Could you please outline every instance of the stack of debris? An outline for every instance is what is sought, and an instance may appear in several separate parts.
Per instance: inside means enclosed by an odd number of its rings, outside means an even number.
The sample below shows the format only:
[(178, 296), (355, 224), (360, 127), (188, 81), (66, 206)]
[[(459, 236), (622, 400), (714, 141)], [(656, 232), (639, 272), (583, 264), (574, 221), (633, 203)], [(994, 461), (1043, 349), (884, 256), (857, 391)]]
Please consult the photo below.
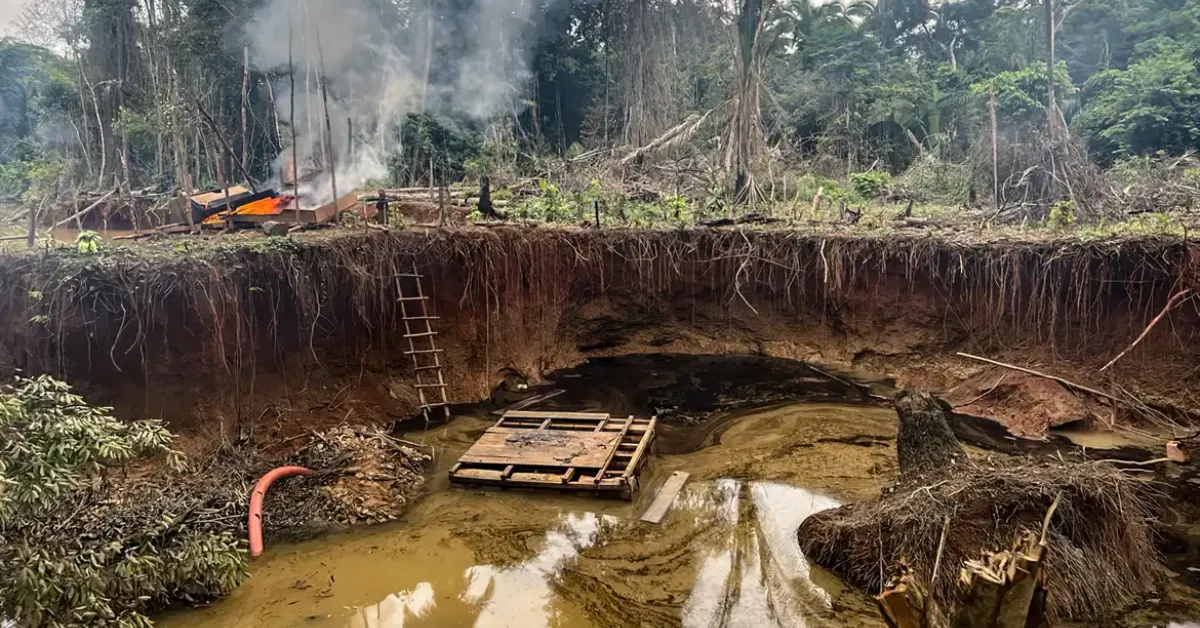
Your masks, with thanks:
[(375, 523), (396, 519), (404, 509), (410, 496), (424, 484), (423, 469), (431, 459), (418, 445), (394, 438), (378, 427), (341, 426), (317, 436), (294, 457), (296, 463), (312, 470), (322, 478), (319, 498), (315, 500), (313, 515), (337, 527), (360, 523)]

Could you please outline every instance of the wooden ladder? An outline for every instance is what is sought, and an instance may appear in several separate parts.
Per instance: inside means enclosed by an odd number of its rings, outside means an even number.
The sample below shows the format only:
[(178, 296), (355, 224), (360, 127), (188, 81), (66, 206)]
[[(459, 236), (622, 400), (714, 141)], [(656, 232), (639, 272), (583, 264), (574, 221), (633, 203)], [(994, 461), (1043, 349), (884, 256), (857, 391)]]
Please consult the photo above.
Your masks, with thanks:
[[(417, 391), (419, 396), (421, 412), (428, 424), (431, 417), (431, 410), (441, 409), (446, 419), (450, 417), (449, 405), (440, 357), (442, 350), (436, 346), (437, 333), (433, 330), (431, 322), (440, 318), (428, 315), (427, 296), (423, 294), (422, 279), (414, 262), (412, 273), (399, 274), (397, 281), (402, 316), (405, 328), (404, 337), (408, 340), (409, 350), (405, 353), (412, 358)], [(410, 291), (405, 291), (405, 283), (410, 283), (414, 288)]]

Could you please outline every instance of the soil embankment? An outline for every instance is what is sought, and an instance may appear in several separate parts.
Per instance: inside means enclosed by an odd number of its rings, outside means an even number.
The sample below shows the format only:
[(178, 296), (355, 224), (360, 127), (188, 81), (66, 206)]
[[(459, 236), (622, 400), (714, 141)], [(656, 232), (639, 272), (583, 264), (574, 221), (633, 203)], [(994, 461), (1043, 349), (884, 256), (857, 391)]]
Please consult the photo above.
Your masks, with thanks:
[[(800, 359), (940, 391), (962, 412), (996, 417), (1019, 433), (1036, 434), (1068, 420), (1186, 420), (1200, 390), (1200, 309), (1193, 300), (1175, 309), (1131, 352), (1102, 374), (1098, 369), (1132, 342), (1175, 294), (1196, 284), (1196, 245), (1151, 237), (1083, 244), (1079, 241), (969, 242), (926, 236), (871, 237), (774, 231), (703, 230), (668, 232), (547, 230), (507, 228), (448, 231), (335, 232), (292, 239), (227, 238), (206, 242), (167, 242), (104, 250), (94, 257), (61, 251), (1, 259), (0, 369), (55, 373), (98, 402), (114, 405), (121, 417), (165, 417), (177, 431), (193, 434), (248, 433), (265, 440), (287, 437), (302, 426), (407, 418), (416, 408), (411, 363), (406, 357), (397, 280), (415, 266), (426, 278), (454, 402), (483, 399), (506, 368), (538, 381), (549, 371), (594, 357), (642, 352), (753, 354)], [(957, 357), (958, 350), (1026, 366), (1111, 391), (1122, 403), (1076, 394), (1052, 381)]]

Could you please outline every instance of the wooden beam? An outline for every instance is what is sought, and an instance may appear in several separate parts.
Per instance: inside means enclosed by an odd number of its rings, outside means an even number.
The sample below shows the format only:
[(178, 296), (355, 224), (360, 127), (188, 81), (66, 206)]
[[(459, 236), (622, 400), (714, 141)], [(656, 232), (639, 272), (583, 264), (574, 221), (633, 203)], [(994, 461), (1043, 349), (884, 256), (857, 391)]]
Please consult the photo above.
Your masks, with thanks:
[(659, 490), (654, 500), (641, 517), (642, 521), (655, 524), (659, 524), (665, 516), (691, 475), (687, 472), (675, 471), (666, 481)]

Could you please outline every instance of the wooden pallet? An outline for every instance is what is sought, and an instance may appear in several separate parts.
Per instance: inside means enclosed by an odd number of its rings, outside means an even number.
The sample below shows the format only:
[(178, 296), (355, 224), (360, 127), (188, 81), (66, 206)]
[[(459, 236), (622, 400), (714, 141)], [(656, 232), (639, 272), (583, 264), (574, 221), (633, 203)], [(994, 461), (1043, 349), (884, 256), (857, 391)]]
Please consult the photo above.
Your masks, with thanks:
[(440, 357), (442, 352), (436, 345), (437, 332), (432, 329), (432, 321), (438, 318), (429, 315), (427, 305), (428, 297), (423, 293), (422, 278), (414, 264), (412, 272), (397, 276), (397, 285), (400, 296), (399, 302), (405, 329), (404, 337), (408, 342), (409, 350), (405, 352), (413, 361), (415, 385), (420, 402), (420, 410), (428, 424), (432, 413), (441, 412), (447, 420), (450, 416), (449, 405)]
[(646, 462), (654, 436), (656, 418), (642, 419), (633, 417), (617, 418), (599, 413), (541, 412), (509, 411), (477, 441), (450, 470), (450, 480), (456, 484), (481, 485), (589, 492), (631, 500), (639, 488), (639, 475)]

